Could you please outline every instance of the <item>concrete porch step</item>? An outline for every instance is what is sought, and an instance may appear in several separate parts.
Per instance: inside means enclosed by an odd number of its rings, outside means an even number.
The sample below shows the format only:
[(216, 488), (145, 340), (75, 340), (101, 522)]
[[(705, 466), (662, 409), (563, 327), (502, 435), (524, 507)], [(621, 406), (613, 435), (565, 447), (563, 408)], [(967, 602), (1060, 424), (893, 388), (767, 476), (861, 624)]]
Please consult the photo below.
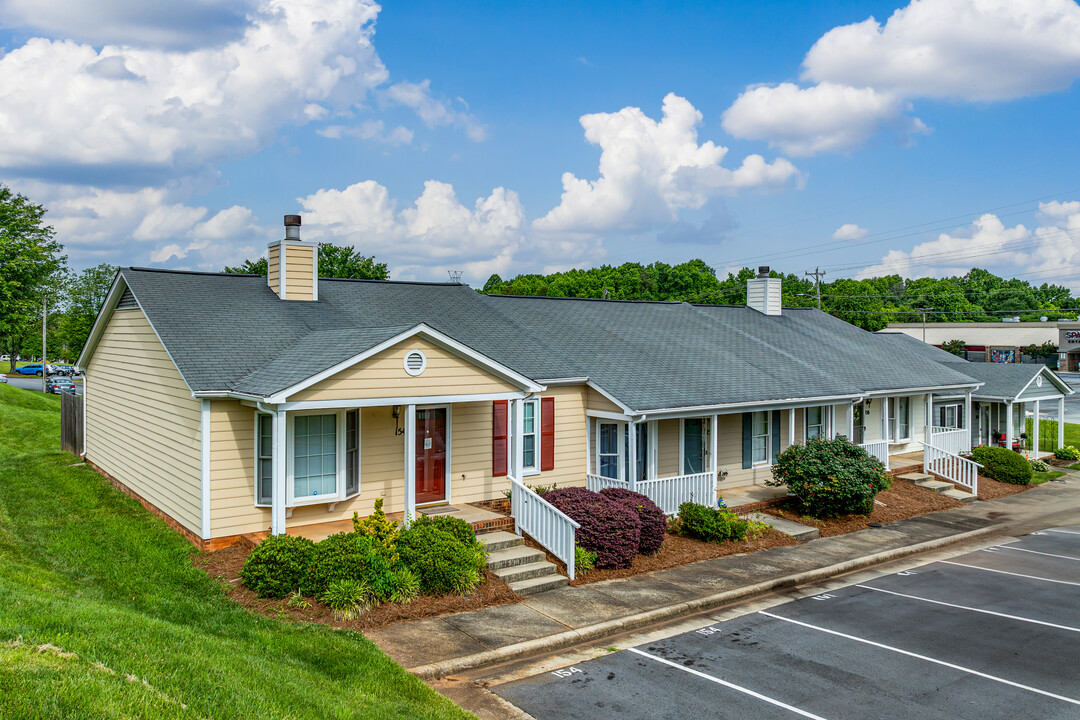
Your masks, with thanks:
[(912, 472), (899, 475), (896, 477), (917, 484), (921, 481), (934, 479), (933, 475), (922, 472)]
[(511, 590), (520, 596), (525, 596), (535, 594), (560, 587), (568, 585), (569, 580), (566, 576), (559, 574), (553, 574), (507, 583)]
[(516, 582), (546, 576), (563, 577), (558, 575), (554, 564), (546, 560), (537, 561), (496, 569), (492, 572), (502, 580), (511, 585)]
[(941, 494), (964, 503), (972, 503), (978, 499), (977, 495), (971, 493), (952, 486), (952, 489), (944, 490)]
[(916, 484), (920, 486), (938, 493), (943, 493), (955, 487), (952, 483), (947, 482), (934, 479), (918, 481)]
[(545, 559), (545, 553), (526, 546), (522, 545), (502, 549), (489, 553), (487, 566), (492, 572), (505, 568), (541, 561)]
[(489, 553), (507, 548), (519, 546), (523, 544), (523, 539), (519, 536), (512, 532), (502, 531), (496, 531), (476, 535), (476, 539), (484, 544)]

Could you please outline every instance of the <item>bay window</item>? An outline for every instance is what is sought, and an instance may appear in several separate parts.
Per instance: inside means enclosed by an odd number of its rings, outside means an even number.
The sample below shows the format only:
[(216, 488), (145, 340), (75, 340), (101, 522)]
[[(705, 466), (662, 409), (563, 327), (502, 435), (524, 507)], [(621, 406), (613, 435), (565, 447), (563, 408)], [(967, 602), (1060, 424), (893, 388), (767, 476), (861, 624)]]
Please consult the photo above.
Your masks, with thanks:
[[(360, 418), (358, 409), (325, 412), (289, 413), (288, 418), (288, 432), (286, 458), (286, 504), (290, 506), (343, 500), (360, 493)], [(272, 476), (273, 460), (272, 437), (272, 416), (259, 414), (257, 418), (256, 467), (256, 504), (272, 504)]]

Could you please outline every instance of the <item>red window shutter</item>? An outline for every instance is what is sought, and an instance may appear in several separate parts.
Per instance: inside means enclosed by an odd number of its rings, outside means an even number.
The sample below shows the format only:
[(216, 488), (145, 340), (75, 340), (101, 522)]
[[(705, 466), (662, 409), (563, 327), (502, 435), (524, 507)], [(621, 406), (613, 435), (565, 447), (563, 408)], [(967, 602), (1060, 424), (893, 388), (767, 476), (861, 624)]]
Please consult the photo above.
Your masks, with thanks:
[(493, 401), (493, 445), (492, 450), (493, 476), (507, 476), (508, 450), (508, 400)]
[(541, 398), (541, 471), (553, 470), (555, 465), (555, 397)]

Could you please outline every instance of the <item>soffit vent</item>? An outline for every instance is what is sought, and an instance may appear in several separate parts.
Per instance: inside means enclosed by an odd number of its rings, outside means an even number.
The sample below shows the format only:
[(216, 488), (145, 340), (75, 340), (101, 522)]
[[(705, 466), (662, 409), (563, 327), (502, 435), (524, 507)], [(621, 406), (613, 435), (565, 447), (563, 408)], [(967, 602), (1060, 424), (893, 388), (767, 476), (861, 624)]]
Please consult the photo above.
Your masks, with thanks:
[(425, 370), (427, 362), (426, 354), (419, 350), (412, 350), (407, 353), (404, 359), (404, 368), (407, 373), (412, 376), (419, 376)]

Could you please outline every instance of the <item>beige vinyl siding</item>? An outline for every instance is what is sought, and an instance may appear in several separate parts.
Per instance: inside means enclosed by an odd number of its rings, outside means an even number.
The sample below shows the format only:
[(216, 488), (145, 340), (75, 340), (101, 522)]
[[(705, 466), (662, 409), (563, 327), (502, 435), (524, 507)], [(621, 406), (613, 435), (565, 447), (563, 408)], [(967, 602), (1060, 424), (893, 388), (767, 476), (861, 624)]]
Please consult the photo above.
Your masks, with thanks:
[(238, 400), (212, 400), (211, 406), (210, 451), (211, 537), (223, 537), (268, 530), (271, 522), (270, 508), (254, 507), (255, 437), (255, 409), (241, 405)]
[(680, 464), (680, 433), (681, 419), (666, 419), (657, 422), (657, 472), (659, 478), (682, 475)]
[[(289, 401), (313, 401), (392, 397), (427, 396), (509, 392), (520, 389), (426, 339), (413, 337), (385, 350), (362, 362), (289, 397)], [(427, 367), (420, 376), (411, 376), (406, 373), (403, 364), (405, 354), (419, 348), (427, 357)]]
[(278, 245), (274, 245), (269, 248), (268, 257), (268, 284), (276, 294), (279, 290), (279, 268), (280, 251)]
[[(724, 468), (728, 469), (728, 476), (717, 484), (721, 492), (726, 488), (763, 484), (772, 477), (770, 467), (766, 466), (744, 469), (742, 465), (742, 413), (719, 415), (717, 444), (718, 454), (718, 471)], [(788, 411), (781, 411), (781, 444), (784, 444), (787, 432)]]
[(140, 309), (115, 310), (87, 367), (86, 384), (86, 458), (193, 532), (201, 533), (201, 402), (191, 397), (190, 391)]
[(286, 300), (313, 300), (314, 281), (313, 248), (309, 246), (304, 246), (285, 244), (285, 262), (284, 266), (286, 274)]
[(624, 410), (614, 403), (602, 394), (590, 387), (587, 387), (587, 409), (592, 410), (609, 412), (623, 414)]
[[(918, 451), (922, 448), (921, 440), (925, 438), (926, 394), (909, 396), (910, 404), (910, 443), (889, 443), (889, 453), (894, 455)], [(865, 440), (867, 442), (883, 439), (882, 419), (884, 410), (884, 404), (881, 397), (874, 397), (870, 402), (870, 407), (864, 410)], [(837, 432), (846, 432), (848, 409), (845, 405), (843, 410), (838, 408)], [(889, 397), (890, 405), (897, 402), (897, 397)], [(963, 405), (962, 399), (955, 404)]]

